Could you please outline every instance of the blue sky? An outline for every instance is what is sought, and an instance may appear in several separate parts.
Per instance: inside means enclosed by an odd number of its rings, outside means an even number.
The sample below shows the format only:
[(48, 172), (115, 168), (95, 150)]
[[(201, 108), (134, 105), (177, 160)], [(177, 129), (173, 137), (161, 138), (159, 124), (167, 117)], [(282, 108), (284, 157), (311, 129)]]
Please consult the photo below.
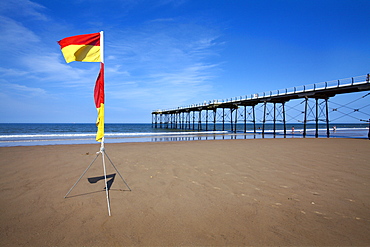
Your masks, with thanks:
[(99, 63), (74, 62), (66, 64), (56, 41), (69, 36), (105, 31), (105, 94), (106, 123), (142, 123), (151, 122), (151, 111), (199, 103), (215, 99), (221, 99), (362, 75), (370, 73), (370, 21), (368, 13), (370, 1), (366, 0), (228, 0), (119, 0), (65, 0), (61, 1), (41, 0), (2, 0), (0, 4), (0, 51), (2, 55), (0, 62), (0, 99), (2, 103), (0, 122), (59, 122), (94, 123), (97, 116), (93, 98), (93, 89), (99, 69)]

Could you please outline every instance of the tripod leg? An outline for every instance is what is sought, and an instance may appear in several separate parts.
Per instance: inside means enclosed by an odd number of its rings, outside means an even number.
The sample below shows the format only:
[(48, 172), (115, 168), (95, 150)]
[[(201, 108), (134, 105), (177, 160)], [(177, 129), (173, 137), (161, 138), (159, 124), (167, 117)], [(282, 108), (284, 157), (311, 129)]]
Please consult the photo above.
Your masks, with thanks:
[(122, 180), (125, 184), (129, 190), (129, 191), (133, 191), (131, 189), (122, 176), (118, 170), (109, 157), (106, 153), (107, 152), (103, 151), (106, 156), (107, 157), (111, 164), (114, 168), (121, 178)]
[(104, 155), (104, 151), (102, 154), (103, 167), (104, 173), (105, 184), (107, 203), (108, 209), (108, 213), (110, 217), (111, 215), (110, 204), (109, 195), (107, 183), (106, 169)]
[(86, 169), (80, 177), (76, 182), (67, 193), (64, 197), (65, 199), (73, 189), (85, 174), (95, 161), (97, 159), (100, 154), (100, 152), (98, 152), (95, 158)]

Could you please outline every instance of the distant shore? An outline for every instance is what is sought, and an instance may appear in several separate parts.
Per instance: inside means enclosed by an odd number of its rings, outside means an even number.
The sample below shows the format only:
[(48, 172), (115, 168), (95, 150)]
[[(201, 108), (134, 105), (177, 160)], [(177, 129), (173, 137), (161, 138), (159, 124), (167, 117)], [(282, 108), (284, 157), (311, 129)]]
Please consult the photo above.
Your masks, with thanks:
[(370, 246), (370, 188), (369, 184), (370, 170), (370, 141), (362, 139), (322, 138), (278, 138), (273, 139), (239, 140), (212, 140), (204, 141), (106, 144), (107, 153), (133, 191), (129, 191), (124, 183), (110, 164), (106, 163), (108, 175), (114, 178), (110, 191), (112, 217), (108, 216), (103, 179), (90, 184), (87, 178), (103, 176), (102, 162), (99, 157), (67, 198), (63, 197), (95, 157), (100, 145), (57, 145), (22, 147), (2, 147), (0, 165), (0, 246), (7, 246), (152, 246), (249, 245), (260, 246), (273, 245), (278, 246), (327, 245)]

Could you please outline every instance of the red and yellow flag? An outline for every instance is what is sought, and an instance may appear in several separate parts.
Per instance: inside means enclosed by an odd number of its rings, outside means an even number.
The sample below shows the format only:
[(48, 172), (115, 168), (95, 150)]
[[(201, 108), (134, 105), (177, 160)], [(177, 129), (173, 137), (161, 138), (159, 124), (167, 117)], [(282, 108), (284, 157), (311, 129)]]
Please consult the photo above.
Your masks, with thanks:
[(59, 41), (58, 42), (62, 50), (62, 52), (67, 63), (74, 61), (89, 62), (101, 62), (100, 51), (100, 33), (94, 33), (90, 34), (87, 34), (74, 36), (65, 38)]
[(79, 35), (65, 38), (59, 41), (58, 42), (60, 46), (65, 59), (67, 63), (74, 61), (89, 62), (101, 62), (100, 71), (95, 85), (94, 92), (94, 97), (95, 103), (98, 113), (96, 124), (98, 128), (96, 140), (100, 142), (103, 140), (104, 134), (104, 64), (102, 54), (103, 49), (100, 44), (103, 37), (103, 32), (98, 33)]
[(95, 104), (97, 109), (98, 115), (96, 122), (98, 129), (96, 137), (96, 141), (101, 141), (104, 136), (104, 63), (101, 63), (101, 66), (99, 74), (95, 85), (94, 92), (94, 96)]

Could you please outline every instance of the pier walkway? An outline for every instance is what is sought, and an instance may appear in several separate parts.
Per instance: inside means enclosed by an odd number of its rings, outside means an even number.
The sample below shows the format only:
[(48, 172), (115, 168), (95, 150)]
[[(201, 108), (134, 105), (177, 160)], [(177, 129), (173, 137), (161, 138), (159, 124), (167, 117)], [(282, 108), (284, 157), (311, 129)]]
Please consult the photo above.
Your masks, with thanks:
[[(285, 103), (291, 100), (298, 99), (304, 99), (303, 123), (304, 127), (303, 136), (306, 137), (306, 126), (309, 121), (308, 115), (313, 113), (316, 126), (316, 138), (318, 135), (319, 122), (322, 121), (326, 123), (327, 135), (329, 138), (329, 116), (328, 99), (339, 94), (345, 94), (364, 91), (370, 91), (370, 74), (367, 75), (320, 83), (289, 88), (281, 90), (275, 90), (257, 94), (253, 94), (224, 100), (214, 100), (203, 103), (163, 110), (156, 110), (152, 111), (152, 121), (153, 127), (177, 129), (200, 130), (204, 128), (211, 131), (209, 124), (213, 125), (213, 130), (216, 130), (216, 123), (221, 123), (224, 131), (226, 122), (230, 123), (231, 131), (236, 132), (236, 124), (240, 121), (244, 122), (244, 132), (247, 132), (247, 122), (253, 123), (253, 130), (256, 134), (256, 121), (255, 106), (263, 103), (262, 134), (265, 134), (265, 125), (268, 117), (272, 118), (274, 134), (276, 130), (276, 122), (282, 122), (284, 127), (284, 134), (286, 134), (286, 116)], [(239, 109), (244, 107), (244, 112), (238, 114)], [(310, 99), (314, 101), (314, 106), (310, 106)], [(222, 113), (217, 111), (222, 110)]]

